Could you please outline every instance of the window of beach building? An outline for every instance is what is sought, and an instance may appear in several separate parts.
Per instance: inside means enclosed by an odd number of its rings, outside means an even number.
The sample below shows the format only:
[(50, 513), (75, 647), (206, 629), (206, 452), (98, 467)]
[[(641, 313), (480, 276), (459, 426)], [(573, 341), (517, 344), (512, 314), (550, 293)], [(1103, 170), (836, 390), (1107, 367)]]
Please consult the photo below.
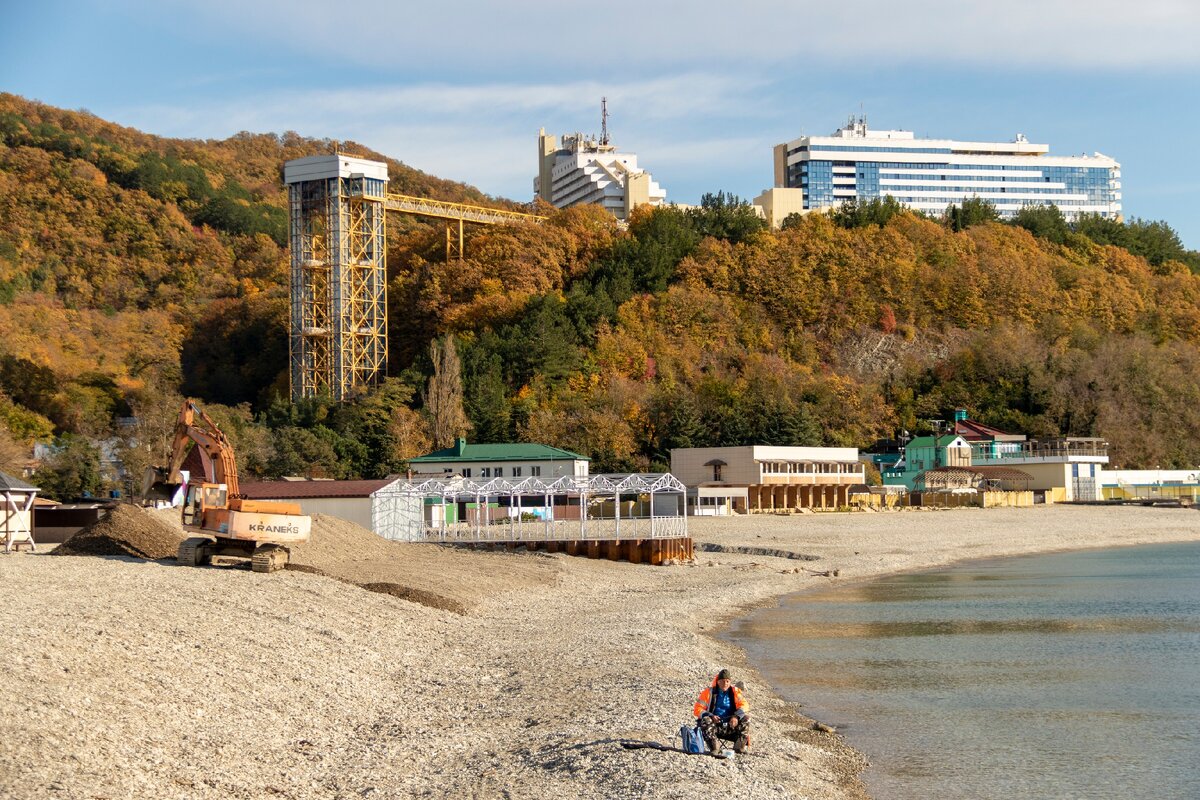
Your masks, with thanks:
[(491, 477), (491, 469), (488, 467), (481, 467), (481, 477), (486, 478)]
[(512, 477), (522, 477), (523, 467), (518, 466), (512, 468)]

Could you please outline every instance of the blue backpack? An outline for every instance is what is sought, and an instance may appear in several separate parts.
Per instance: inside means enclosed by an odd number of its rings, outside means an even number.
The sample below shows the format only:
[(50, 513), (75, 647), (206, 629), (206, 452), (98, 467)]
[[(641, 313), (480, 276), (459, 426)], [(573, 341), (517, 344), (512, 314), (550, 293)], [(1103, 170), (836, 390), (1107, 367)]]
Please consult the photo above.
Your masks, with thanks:
[(681, 749), (688, 754), (702, 754), (708, 752), (708, 747), (698, 726), (693, 727), (684, 724), (679, 731), (679, 735), (682, 741)]

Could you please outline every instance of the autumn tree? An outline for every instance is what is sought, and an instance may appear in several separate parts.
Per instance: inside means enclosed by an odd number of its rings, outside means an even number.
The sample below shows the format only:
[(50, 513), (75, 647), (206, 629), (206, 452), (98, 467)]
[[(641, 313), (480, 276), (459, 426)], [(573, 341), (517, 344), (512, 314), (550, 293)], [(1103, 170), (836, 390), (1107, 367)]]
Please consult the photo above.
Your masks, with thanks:
[(433, 374), (429, 379), (425, 402), (425, 406), (430, 418), (433, 444), (436, 449), (451, 447), (457, 439), (469, 431), (470, 425), (463, 408), (462, 370), (453, 335), (430, 343), (430, 354), (433, 365)]

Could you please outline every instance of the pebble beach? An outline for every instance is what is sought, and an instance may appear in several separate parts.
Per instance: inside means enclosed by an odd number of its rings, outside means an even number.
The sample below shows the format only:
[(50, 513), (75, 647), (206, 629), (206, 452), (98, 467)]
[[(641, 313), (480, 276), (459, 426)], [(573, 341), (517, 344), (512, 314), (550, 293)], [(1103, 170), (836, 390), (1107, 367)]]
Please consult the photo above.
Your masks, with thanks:
[[(736, 648), (718, 638), (730, 620), (784, 595), (977, 558), (1200, 539), (1200, 515), (1193, 509), (1053, 506), (1021, 509), (839, 513), (689, 519), (698, 552), (694, 564), (658, 567), (531, 552), (484, 552), (385, 542), (347, 523), (325, 520), (294, 570), (265, 575), (228, 567), (197, 568), (114, 555), (0, 555), (6, 612), (0, 619), (0, 797), (109, 798), (403, 798), (682, 798), (721, 794), (744, 798), (866, 798), (859, 776), (868, 758), (776, 696)], [(755, 725), (753, 752), (724, 760), (651, 749), (626, 749), (621, 743), (671, 743), (700, 689), (725, 665), (744, 683)]]

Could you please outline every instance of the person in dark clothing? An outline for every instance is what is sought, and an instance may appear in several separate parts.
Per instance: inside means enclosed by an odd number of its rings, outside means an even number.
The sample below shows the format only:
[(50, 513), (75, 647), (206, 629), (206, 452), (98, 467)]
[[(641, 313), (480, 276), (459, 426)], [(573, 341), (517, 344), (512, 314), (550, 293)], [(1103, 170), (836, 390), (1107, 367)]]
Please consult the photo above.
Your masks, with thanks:
[(735, 751), (740, 753), (748, 750), (750, 745), (750, 717), (747, 703), (741, 689), (733, 684), (729, 669), (722, 669), (714, 679), (711, 685), (702, 690), (694, 706), (693, 712), (698, 721), (703, 736), (710, 750), (716, 753), (719, 739), (733, 742)]

